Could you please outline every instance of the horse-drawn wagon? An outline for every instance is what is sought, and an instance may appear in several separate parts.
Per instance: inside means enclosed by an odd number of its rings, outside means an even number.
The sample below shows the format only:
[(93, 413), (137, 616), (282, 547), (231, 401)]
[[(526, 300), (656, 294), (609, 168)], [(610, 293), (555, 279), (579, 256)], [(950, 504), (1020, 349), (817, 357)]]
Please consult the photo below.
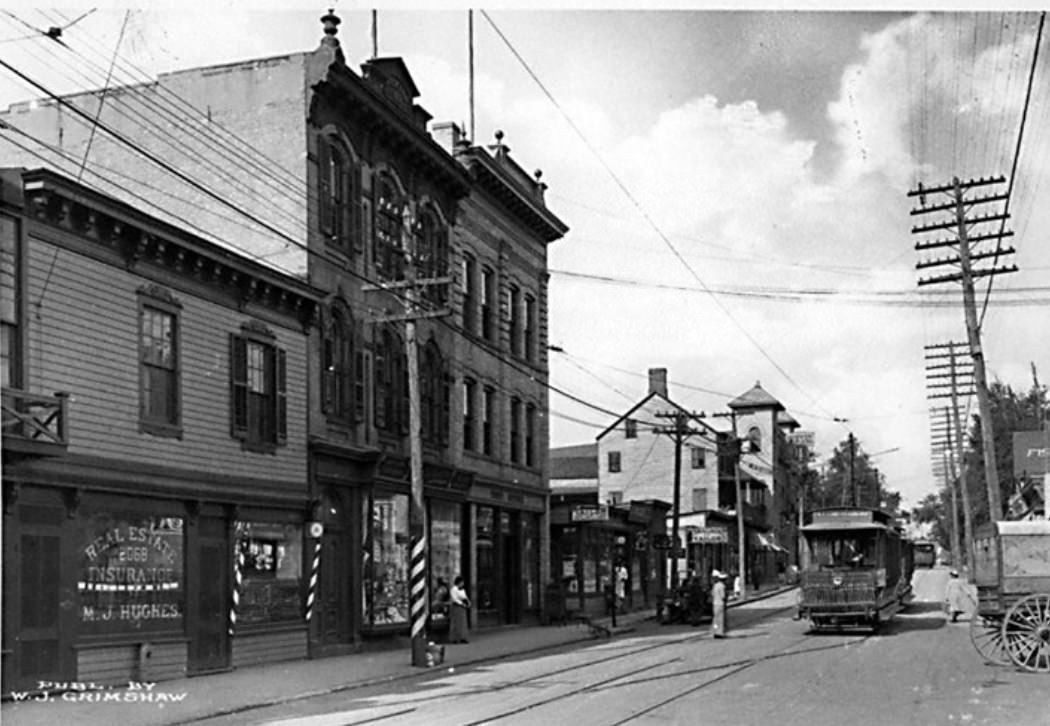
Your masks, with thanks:
[(1050, 673), (1050, 521), (1035, 520), (1031, 521), (1002, 521), (988, 524), (977, 531), (974, 541), (974, 578), (978, 595), (977, 609), (971, 621), (971, 639), (978, 651), (990, 662), (1003, 665), (1011, 664), (1028, 671)]

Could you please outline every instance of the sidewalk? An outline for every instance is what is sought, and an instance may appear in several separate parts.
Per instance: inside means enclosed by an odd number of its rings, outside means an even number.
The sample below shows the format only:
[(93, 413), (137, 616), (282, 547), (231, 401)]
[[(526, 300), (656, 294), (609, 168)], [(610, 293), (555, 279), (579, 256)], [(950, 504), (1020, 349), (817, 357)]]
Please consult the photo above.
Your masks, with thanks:
[[(160, 682), (150, 689), (132, 690), (121, 687), (47, 694), (49, 700), (5, 701), (0, 709), (4, 726), (51, 726), (60, 722), (85, 726), (119, 724), (123, 726), (171, 726), (326, 694), (418, 677), (429, 670), (411, 666), (408, 648), (253, 666), (224, 673)], [(473, 631), (470, 643), (445, 646), (445, 663), (431, 670), (451, 672), (456, 668), (512, 656), (518, 656), (596, 639), (588, 625), (574, 623), (566, 625), (536, 626), (511, 626)], [(617, 615), (617, 627), (611, 628), (610, 617), (593, 619), (594, 624), (611, 630), (612, 636), (630, 633), (647, 621), (656, 622), (653, 609)], [(731, 608), (790, 589), (778, 588), (757, 593), (745, 600), (729, 602)]]

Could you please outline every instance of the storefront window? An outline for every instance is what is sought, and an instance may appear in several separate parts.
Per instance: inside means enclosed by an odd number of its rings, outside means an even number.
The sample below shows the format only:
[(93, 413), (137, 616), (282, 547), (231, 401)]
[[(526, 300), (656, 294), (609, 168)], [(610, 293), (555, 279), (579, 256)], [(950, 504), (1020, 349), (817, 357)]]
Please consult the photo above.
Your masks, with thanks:
[(441, 617), (447, 615), (447, 603), (442, 602), (443, 595), (447, 593), (455, 577), (462, 574), (462, 504), (435, 500), (430, 503), (430, 587), (430, 609), (433, 617)]
[(302, 530), (300, 525), (237, 521), (235, 527), (238, 552), (242, 578), (238, 611), (238, 622), (244, 624), (290, 621), (297, 621), (302, 615)]
[(163, 517), (139, 514), (99, 513), (85, 516), (80, 539), (80, 569), (78, 581), (78, 616), (83, 634), (117, 634), (132, 631), (181, 631), (184, 625), (185, 596), (184, 547), (184, 519), (177, 517)]
[(365, 527), (366, 539), (364, 549), (365, 565), (364, 591), (365, 623), (372, 625), (406, 624), (409, 619), (409, 569), (410, 547), (409, 522), (409, 499), (407, 495), (376, 493), (369, 500), (369, 506), (365, 508)]
[(494, 543), (495, 511), (493, 507), (479, 506), (477, 510), (476, 536), (477, 568), (477, 609), (482, 610), (490, 610), (495, 608), (494, 596), (497, 580)]

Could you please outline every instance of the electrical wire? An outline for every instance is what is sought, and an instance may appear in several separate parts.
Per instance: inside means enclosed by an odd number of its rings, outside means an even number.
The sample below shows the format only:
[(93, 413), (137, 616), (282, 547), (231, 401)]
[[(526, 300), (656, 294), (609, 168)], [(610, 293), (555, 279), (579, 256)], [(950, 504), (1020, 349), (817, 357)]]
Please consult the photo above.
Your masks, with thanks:
[(502, 31), (485, 10), (480, 10), (482, 15), (532, 79), (555, 107), (632, 205), (700, 285), (723, 312), (762, 355), (787, 381), (819, 407), (819, 403), (769, 354), (761, 344), (743, 325), (723, 302), (718, 295), (711, 291), (703, 280), (678, 250), (604, 158), (543, 83)]

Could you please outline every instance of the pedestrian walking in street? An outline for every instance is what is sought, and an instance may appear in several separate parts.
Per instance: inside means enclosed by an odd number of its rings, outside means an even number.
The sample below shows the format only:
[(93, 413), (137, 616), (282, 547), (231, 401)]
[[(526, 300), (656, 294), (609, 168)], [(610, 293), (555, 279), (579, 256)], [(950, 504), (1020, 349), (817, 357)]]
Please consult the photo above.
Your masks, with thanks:
[(451, 607), (450, 618), (449, 643), (467, 643), (468, 625), (468, 613), (471, 603), (464, 586), (464, 579), (460, 576), (455, 576), (450, 592), (450, 603)]
[(715, 568), (712, 572), (712, 578), (714, 582), (712, 589), (712, 605), (713, 613), (712, 630), (714, 638), (724, 638), (726, 633), (726, 575)]
[(951, 622), (956, 622), (959, 615), (963, 614), (967, 608), (964, 602), (968, 598), (964, 588), (964, 584), (959, 578), (958, 571), (952, 568), (945, 592), (945, 605), (946, 615)]

